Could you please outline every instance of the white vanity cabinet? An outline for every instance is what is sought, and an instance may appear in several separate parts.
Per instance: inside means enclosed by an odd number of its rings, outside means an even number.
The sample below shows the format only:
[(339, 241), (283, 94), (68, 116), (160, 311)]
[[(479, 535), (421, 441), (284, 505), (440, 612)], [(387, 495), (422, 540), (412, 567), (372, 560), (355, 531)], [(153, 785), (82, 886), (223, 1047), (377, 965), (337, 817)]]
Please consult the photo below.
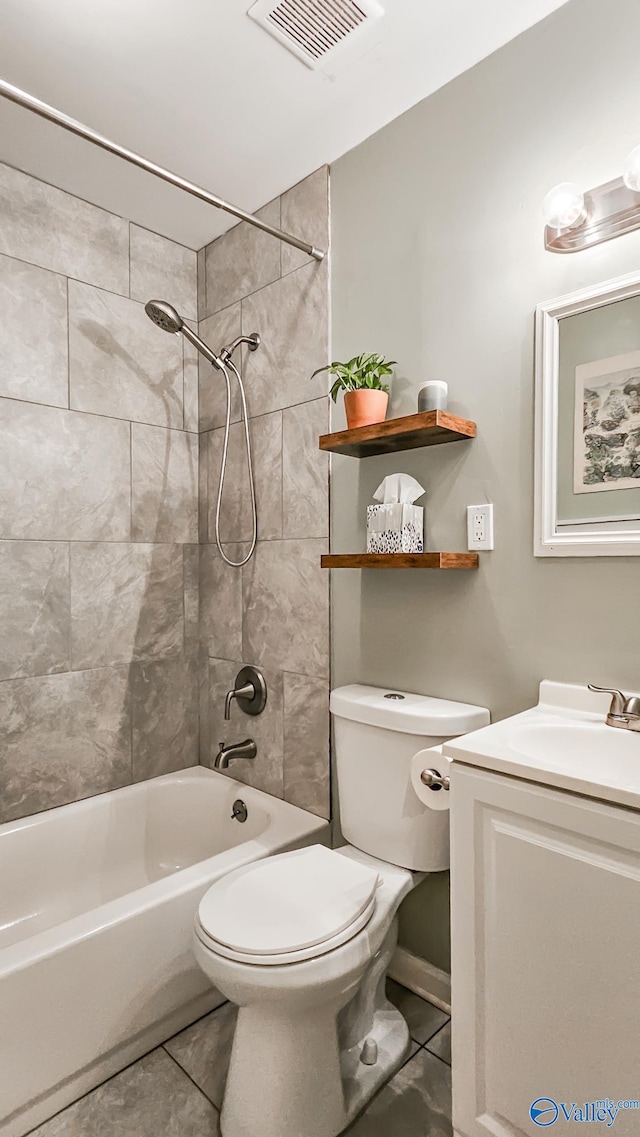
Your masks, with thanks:
[[(583, 1128), (566, 1120), (560, 1106), (584, 1109), (585, 1103), (640, 1099), (640, 811), (455, 762), (453, 769), (451, 813), (453, 1058), (454, 1132), (459, 1137), (540, 1137), (541, 1132), (640, 1137), (640, 1109), (621, 1109), (611, 1127), (597, 1117)], [(551, 1102), (535, 1124), (529, 1112), (533, 1102), (548, 1098)]]

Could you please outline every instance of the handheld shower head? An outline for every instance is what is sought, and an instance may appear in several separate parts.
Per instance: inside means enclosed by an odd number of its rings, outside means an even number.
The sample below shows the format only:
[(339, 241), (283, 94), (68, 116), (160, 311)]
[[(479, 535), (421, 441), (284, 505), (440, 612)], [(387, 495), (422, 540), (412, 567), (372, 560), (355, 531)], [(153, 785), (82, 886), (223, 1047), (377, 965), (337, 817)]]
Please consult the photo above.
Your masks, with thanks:
[(226, 360), (218, 357), (191, 328), (183, 319), (174, 307), (166, 301), (160, 300), (150, 300), (145, 305), (145, 311), (150, 320), (162, 330), (171, 333), (180, 333), (195, 346), (200, 353), (215, 367), (219, 370), (224, 371), (224, 364)]
[[(241, 335), (217, 356), (180, 315), (172, 305), (162, 300), (150, 300), (145, 305), (145, 311), (150, 320), (163, 331), (184, 336), (225, 378), (227, 398), (222, 456), (215, 515), (215, 539), (221, 558), (231, 567), (240, 567), (247, 563), (255, 550), (258, 533), (255, 486), (251, 446), (248, 409), (242, 377), (230, 357), (240, 344), (245, 343), (251, 352), (257, 350), (261, 342), (258, 332), (247, 336)], [(220, 520), (225, 476), (226, 472), (231, 423), (231, 390), (229, 376), (229, 369), (233, 370), (238, 383), (242, 407), (253, 524), (253, 533), (249, 552), (239, 561), (232, 561), (225, 551), (220, 535)]]
[(184, 323), (181, 316), (168, 302), (160, 300), (151, 300), (145, 304), (145, 311), (150, 320), (164, 331), (172, 333), (178, 333), (184, 330)]

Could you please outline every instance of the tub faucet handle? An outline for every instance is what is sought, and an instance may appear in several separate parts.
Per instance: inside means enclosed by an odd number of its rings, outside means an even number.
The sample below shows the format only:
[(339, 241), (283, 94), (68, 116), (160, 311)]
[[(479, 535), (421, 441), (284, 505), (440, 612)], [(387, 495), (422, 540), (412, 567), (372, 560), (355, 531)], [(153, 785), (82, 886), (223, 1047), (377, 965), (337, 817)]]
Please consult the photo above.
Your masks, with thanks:
[(230, 690), (226, 694), (225, 700), (224, 719), (228, 721), (231, 716), (231, 706), (232, 700), (251, 699), (254, 694), (254, 686), (248, 683)]
[(252, 666), (242, 667), (236, 676), (233, 689), (227, 692), (225, 699), (224, 718), (228, 721), (231, 716), (231, 706), (234, 699), (238, 702), (242, 710), (249, 715), (257, 715), (263, 711), (267, 700), (267, 690), (266, 681), (263, 674), (258, 668)]

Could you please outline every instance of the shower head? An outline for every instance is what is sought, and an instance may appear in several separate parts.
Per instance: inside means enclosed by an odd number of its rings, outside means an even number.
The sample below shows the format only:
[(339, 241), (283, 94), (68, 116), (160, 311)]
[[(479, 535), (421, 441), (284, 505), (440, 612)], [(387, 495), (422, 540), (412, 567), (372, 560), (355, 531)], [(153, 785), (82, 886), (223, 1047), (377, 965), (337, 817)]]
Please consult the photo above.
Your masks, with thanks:
[[(258, 535), (255, 484), (252, 459), (248, 409), (242, 377), (232, 360), (232, 354), (240, 344), (245, 343), (252, 352), (260, 346), (260, 337), (257, 332), (247, 336), (241, 335), (229, 346), (221, 350), (220, 356), (216, 355), (182, 317), (171, 304), (162, 300), (150, 300), (145, 305), (145, 311), (150, 320), (162, 330), (175, 334), (180, 334), (187, 340), (217, 369), (224, 374), (227, 398), (222, 458), (215, 514), (215, 541), (221, 557), (225, 563), (233, 567), (241, 567), (249, 561), (255, 549)], [(221, 542), (220, 531), (220, 519), (225, 476), (227, 466), (231, 421), (231, 392), (229, 368), (233, 370), (237, 380), (242, 409), (242, 420), (244, 424), (252, 517), (253, 521), (251, 545), (247, 554), (239, 561), (230, 560)]]
[(150, 320), (164, 331), (172, 333), (178, 333), (184, 330), (184, 321), (175, 308), (165, 301), (159, 300), (151, 300), (145, 304), (145, 311)]
[(145, 304), (145, 312), (152, 322), (161, 329), (170, 333), (180, 333), (195, 346), (200, 353), (215, 367), (219, 370), (224, 371), (224, 365), (227, 360), (217, 356), (191, 328), (183, 319), (174, 307), (166, 301), (160, 300), (151, 300)]

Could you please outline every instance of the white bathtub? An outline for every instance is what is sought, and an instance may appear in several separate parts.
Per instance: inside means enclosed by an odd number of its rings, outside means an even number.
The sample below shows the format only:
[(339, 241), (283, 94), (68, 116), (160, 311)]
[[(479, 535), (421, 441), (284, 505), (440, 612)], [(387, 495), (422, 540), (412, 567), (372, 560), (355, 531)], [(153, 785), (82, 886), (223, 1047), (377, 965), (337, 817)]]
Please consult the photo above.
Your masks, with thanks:
[[(322, 819), (205, 768), (196, 767), (0, 826), (0, 1131), (4, 1137), (19, 1137), (220, 1002), (191, 956), (192, 925), (198, 901), (212, 882), (235, 867), (279, 851), (328, 840), (329, 827)], [(244, 800), (249, 816), (243, 824), (231, 818), (234, 799)]]

